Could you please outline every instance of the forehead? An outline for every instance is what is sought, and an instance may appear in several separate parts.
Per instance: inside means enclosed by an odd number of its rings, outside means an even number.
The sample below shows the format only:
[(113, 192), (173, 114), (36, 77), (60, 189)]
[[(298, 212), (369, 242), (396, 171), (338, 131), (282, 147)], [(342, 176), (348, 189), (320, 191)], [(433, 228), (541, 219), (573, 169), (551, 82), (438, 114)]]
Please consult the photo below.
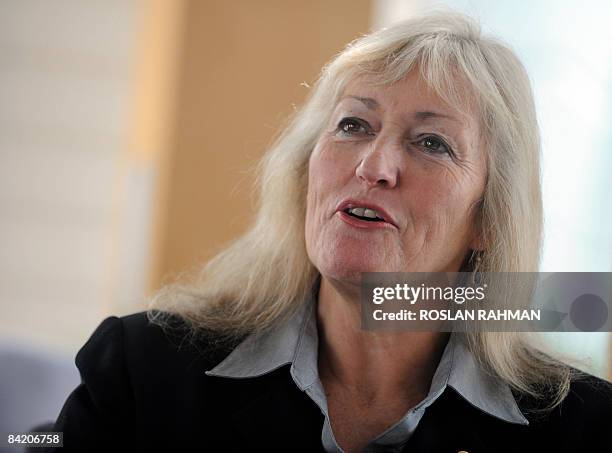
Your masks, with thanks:
[(454, 119), (460, 124), (475, 126), (479, 123), (477, 111), (474, 107), (473, 97), (468, 95), (470, 91), (465, 82), (458, 78), (452, 80), (453, 90), (462, 94), (457, 100), (452, 103), (439, 94), (421, 77), (418, 70), (412, 70), (400, 80), (390, 84), (381, 84), (374, 75), (362, 75), (355, 78), (346, 85), (338, 104), (360, 102), (370, 109), (379, 111), (383, 113), (414, 114), (418, 112), (426, 113), (422, 117), (427, 120), (427, 113), (435, 113), (431, 117), (445, 117), (449, 119)]

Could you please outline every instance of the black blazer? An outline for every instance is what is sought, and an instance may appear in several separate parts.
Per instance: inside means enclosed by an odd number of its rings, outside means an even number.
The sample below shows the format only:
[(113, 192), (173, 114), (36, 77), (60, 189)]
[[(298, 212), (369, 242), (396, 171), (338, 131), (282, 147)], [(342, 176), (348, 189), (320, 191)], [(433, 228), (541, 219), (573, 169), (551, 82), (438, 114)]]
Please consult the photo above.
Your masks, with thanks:
[[(321, 434), (324, 417), (318, 408), (293, 382), (287, 365), (259, 378), (233, 379), (206, 376), (204, 372), (222, 361), (235, 345), (221, 345), (205, 334), (194, 338), (186, 337), (185, 325), (177, 320), (172, 330), (164, 330), (148, 322), (144, 312), (121, 318), (113, 317), (104, 320), (77, 355), (76, 362), (83, 381), (69, 396), (53, 428), (64, 433), (64, 451), (120, 450), (145, 451), (149, 450), (219, 452), (271, 451), (322, 452)], [(570, 394), (553, 412), (541, 416), (528, 412), (542, 404), (529, 398), (518, 399), (519, 406), (530, 422), (529, 426), (511, 424), (493, 417), (472, 406), (450, 387), (427, 409), (416, 430), (404, 448), (405, 452), (441, 453), (465, 451), (469, 453), (496, 452), (612, 452), (612, 385), (593, 376), (572, 382)]]

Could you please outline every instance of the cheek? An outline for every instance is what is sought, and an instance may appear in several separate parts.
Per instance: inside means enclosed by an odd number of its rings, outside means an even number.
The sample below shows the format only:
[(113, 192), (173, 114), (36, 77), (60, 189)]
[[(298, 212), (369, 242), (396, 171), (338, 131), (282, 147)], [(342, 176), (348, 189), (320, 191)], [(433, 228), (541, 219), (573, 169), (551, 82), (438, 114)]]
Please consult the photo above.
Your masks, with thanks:
[(325, 211), (325, 194), (330, 193), (334, 178), (335, 169), (325, 157), (321, 149), (315, 148), (309, 161), (308, 180), (306, 220), (306, 239), (309, 241), (317, 236), (317, 231), (320, 227)]
[(349, 150), (343, 149), (338, 149), (331, 144), (324, 144), (315, 148), (309, 162), (308, 197), (309, 208), (319, 212), (322, 208), (329, 208), (329, 206), (323, 206), (326, 200), (335, 195), (339, 195), (344, 187), (349, 183), (351, 178), (354, 174), (354, 157)]
[(414, 200), (410, 210), (413, 214), (415, 223), (425, 229), (431, 235), (442, 233), (458, 234), (470, 228), (472, 222), (473, 212), (472, 207), (483, 191), (483, 182), (471, 174), (466, 174), (454, 169), (440, 168), (436, 172), (423, 173), (419, 176), (413, 175), (410, 192), (417, 195), (409, 198)]
[(320, 213), (317, 207), (320, 205), (320, 190), (315, 185), (316, 181), (312, 181), (312, 177), (309, 177), (309, 182), (307, 194), (305, 228), (306, 240), (310, 241), (312, 237), (316, 237), (315, 231), (317, 228), (318, 219)]
[(310, 178), (315, 187), (330, 187), (338, 184), (338, 182), (346, 180), (351, 174), (351, 154), (349, 150), (337, 149), (331, 144), (327, 144), (322, 146), (314, 151), (310, 161)]

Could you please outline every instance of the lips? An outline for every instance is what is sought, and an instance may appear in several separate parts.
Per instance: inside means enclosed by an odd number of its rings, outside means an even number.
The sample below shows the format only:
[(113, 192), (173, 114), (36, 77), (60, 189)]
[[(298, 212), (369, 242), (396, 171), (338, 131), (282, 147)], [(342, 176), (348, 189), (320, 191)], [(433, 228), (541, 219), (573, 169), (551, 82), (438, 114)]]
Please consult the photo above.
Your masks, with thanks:
[[(336, 211), (345, 214), (348, 218), (350, 210), (355, 211), (355, 208), (361, 208), (367, 210), (374, 211), (379, 221), (361, 220), (356, 217), (352, 217), (356, 222), (372, 224), (373, 228), (377, 224), (389, 224), (396, 228), (397, 228), (397, 223), (393, 217), (381, 206), (368, 200), (352, 199), (346, 199), (339, 204)], [(361, 211), (358, 209), (356, 211), (359, 212)]]

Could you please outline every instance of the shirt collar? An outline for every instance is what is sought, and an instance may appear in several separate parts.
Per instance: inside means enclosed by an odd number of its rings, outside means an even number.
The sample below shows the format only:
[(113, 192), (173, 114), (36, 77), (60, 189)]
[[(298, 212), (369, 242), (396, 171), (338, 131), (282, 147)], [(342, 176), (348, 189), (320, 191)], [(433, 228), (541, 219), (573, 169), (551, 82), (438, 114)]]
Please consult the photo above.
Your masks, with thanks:
[[(291, 365), (291, 374), (297, 386), (303, 391), (319, 382), (317, 365), (318, 337), (316, 317), (316, 306), (317, 292), (312, 292), (310, 296), (287, 322), (271, 329), (250, 335), (241, 343), (219, 364), (205, 373), (210, 376), (241, 379), (262, 376), (287, 364)], [(490, 415), (507, 422), (525, 425), (530, 424), (520, 410), (508, 384), (500, 379), (485, 372), (468, 349), (460, 333), (452, 332), (433, 378), (428, 397), (422, 402), (429, 405), (449, 386), (458, 392), (468, 403)]]

